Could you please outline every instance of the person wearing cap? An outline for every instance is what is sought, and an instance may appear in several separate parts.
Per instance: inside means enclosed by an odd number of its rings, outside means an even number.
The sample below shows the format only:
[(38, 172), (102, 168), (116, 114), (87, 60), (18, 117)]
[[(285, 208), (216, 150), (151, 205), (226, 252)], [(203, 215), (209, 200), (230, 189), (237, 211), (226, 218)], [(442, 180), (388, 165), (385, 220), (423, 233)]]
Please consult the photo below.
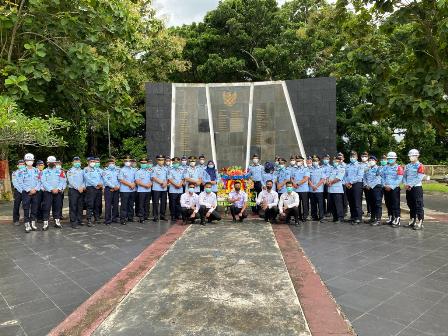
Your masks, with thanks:
[(358, 154), (354, 151), (350, 151), (350, 163), (346, 166), (345, 173), (344, 181), (346, 188), (347, 198), (349, 203), (350, 209), (350, 220), (352, 224), (360, 224), (362, 219), (362, 202), (361, 204), (362, 196), (363, 185), (364, 171), (364, 167), (359, 164), (358, 159)]
[(290, 163), (289, 166), (285, 169), (289, 170), (290, 174), (292, 175), (294, 170), (298, 167), (297, 166), (296, 156), (292, 155), (291, 155), (290, 159)]
[(169, 191), (168, 189), (169, 202), (171, 221), (175, 221), (182, 218), (182, 211), (180, 201), (181, 197), (183, 193), (184, 177), (184, 170), (181, 166), (179, 157), (172, 157), (172, 167), (168, 173)]
[(284, 158), (280, 158), (279, 161), (278, 169), (276, 173), (277, 187), (277, 191), (279, 195), (280, 198), (282, 194), (286, 192), (286, 183), (291, 180), (291, 176), (290, 172), (286, 169), (286, 161)]
[(87, 159), (88, 165), (85, 167), (83, 172), (86, 189), (85, 194), (85, 201), (87, 208), (87, 225), (90, 227), (94, 225), (92, 218), (95, 220), (99, 220), (97, 216), (95, 216), (95, 211), (99, 208), (97, 204), (98, 200), (98, 194), (101, 194), (104, 183), (102, 176), (102, 171), (97, 168), (97, 163), (94, 157), (88, 157)]
[(368, 163), (368, 168), (364, 174), (364, 178), (363, 182), (366, 190), (369, 196), (365, 199), (371, 204), (369, 205), (371, 210), (370, 214), (371, 218), (367, 222), (374, 226), (381, 225), (382, 209), (382, 201), (383, 193), (381, 177), (381, 170), (377, 163), (377, 158), (373, 155), (369, 157)]
[(36, 224), (38, 204), (38, 191), (40, 186), (39, 181), (38, 175), (39, 173), (37, 169), (33, 166), (34, 162), (34, 154), (29, 153), (24, 156), (24, 159), (26, 168), (18, 173), (18, 177), (22, 186), (22, 206), (24, 213), (24, 220), (25, 230), (27, 233), (33, 230), (37, 230)]
[(199, 164), (196, 166), (201, 170), (202, 176), (201, 174), (202, 179), (200, 187), (200, 192), (203, 192), (205, 187), (205, 183), (203, 175), (204, 175), (204, 172), (207, 167), (206, 158), (204, 154), (201, 154), (198, 158)]
[(238, 216), (239, 221), (243, 223), (243, 219), (247, 217), (246, 210), (247, 206), (248, 198), (247, 194), (241, 190), (241, 181), (235, 181), (233, 186), (234, 190), (229, 193), (228, 197), (228, 201), (233, 204), (230, 207), (230, 211), (234, 222), (236, 222)]
[(324, 217), (324, 199), (323, 192), (325, 181), (327, 177), (325, 174), (324, 169), (320, 164), (320, 158), (315, 154), (312, 158), (312, 166), (309, 170), (310, 176), (308, 183), (309, 187), (309, 195), (311, 207), (311, 216), (314, 221), (318, 221), (322, 222)]
[(306, 160), (305, 167), (309, 169), (310, 168), (312, 168), (312, 155), (311, 157), (310, 155), (306, 157)]
[[(103, 186), (101, 189), (101, 192), (96, 192), (95, 209), (94, 213), (95, 215), (95, 221), (99, 221), (100, 217), (101, 217), (103, 208), (102, 195), (102, 188), (103, 190), (104, 184), (103, 182)], [(99, 170), (101, 177), (102, 177), (103, 170), (101, 167), (101, 163), (100, 158), (96, 156), (95, 159), (95, 169)]]
[(184, 226), (189, 222), (193, 224), (197, 218), (199, 220), (199, 213), (200, 209), (199, 200), (199, 196), (195, 192), (196, 183), (190, 181), (187, 185), (187, 189), (185, 193), (182, 194), (180, 201), (183, 221)]
[(22, 193), (23, 189), (22, 180), (19, 176), (22, 171), (26, 170), (25, 161), (23, 160), (18, 160), (17, 164), (17, 168), (14, 172), (13, 170), (11, 178), (14, 190), (14, 194), (13, 215), (13, 221), (16, 226), (20, 225), (20, 208), (22, 201)]
[(420, 152), (416, 149), (412, 149), (408, 152), (409, 162), (405, 167), (403, 178), (403, 183), (406, 190), (406, 198), (407, 204), (410, 210), (410, 220), (407, 226), (411, 227), (415, 230), (420, 230), (423, 228), (424, 212), (423, 193), (422, 182), (425, 176), (425, 167), (419, 161)]
[[(324, 185), (323, 191), (324, 203), (324, 213), (326, 217), (331, 216), (332, 212), (330, 206), (328, 194), (328, 186), (325, 182)], [(330, 156), (329, 154), (325, 154), (322, 158), (322, 163), (321, 167), (322, 167), (324, 175), (327, 179), (329, 175), (332, 168), (332, 166), (330, 162)]]
[(119, 173), (120, 169), (116, 165), (116, 161), (114, 157), (112, 157), (107, 160), (105, 169), (102, 170), (102, 177), (104, 184), (104, 192), (105, 208), (104, 225), (111, 225), (112, 222), (117, 223), (119, 222), (119, 207), (120, 185), (118, 178)]
[(167, 197), (168, 175), (168, 170), (164, 164), (165, 159), (164, 156), (159, 154), (156, 158), (157, 164), (153, 169), (152, 176), (151, 178), (153, 183), (152, 188), (153, 210), (153, 221), (156, 222), (160, 219), (161, 220), (165, 220), (166, 207)]
[(344, 195), (343, 182), (345, 174), (345, 169), (342, 164), (343, 160), (343, 156), (339, 155), (333, 158), (333, 166), (327, 179), (326, 183), (328, 186), (329, 197), (330, 207), (332, 211), (333, 222), (337, 223), (341, 223), (344, 218), (344, 212), (343, 199)]
[(120, 183), (120, 199), (121, 203), (120, 208), (120, 222), (122, 225), (126, 225), (128, 221), (133, 223), (133, 213), (129, 210), (133, 208), (134, 198), (134, 191), (136, 190), (135, 175), (135, 170), (132, 166), (132, 160), (130, 156), (126, 156), (123, 161), (124, 165), (119, 171), (118, 176), (118, 180)]
[(86, 189), (84, 178), (83, 170), (81, 167), (81, 161), (79, 157), (74, 157), (72, 161), (72, 167), (68, 170), (67, 175), (69, 203), (69, 215), (70, 223), (72, 228), (77, 229), (78, 225), (82, 225), (82, 219), (84, 199), (84, 193)]
[(293, 183), (293, 187), (295, 188), (295, 192), (299, 195), (300, 201), (299, 211), (300, 215), (300, 219), (304, 222), (308, 220), (309, 212), (309, 196), (308, 198), (309, 187), (308, 183), (310, 176), (310, 172), (308, 168), (304, 164), (304, 159), (301, 155), (296, 157), (297, 168), (293, 170), (291, 176), (291, 180)]
[[(128, 221), (133, 222), (134, 215), (135, 216), (139, 217), (139, 198), (138, 187), (137, 184), (133, 192), (132, 198), (132, 202), (130, 202), (130, 206), (128, 210), (128, 216), (130, 219)], [(135, 175), (140, 170), (137, 164), (137, 161), (133, 158), (131, 158), (131, 166), (134, 171)]]
[(387, 155), (385, 154), (384, 153), (381, 157), (381, 158), (379, 166), (381, 169), (387, 165)]
[[(368, 151), (367, 153), (366, 151), (361, 154), (361, 161), (359, 164), (363, 167), (364, 171), (364, 175), (366, 173), (369, 168), (368, 164), (369, 158), (370, 157)], [(367, 210), (367, 216), (369, 216), (371, 215), (371, 211), (369, 197), (369, 192), (370, 190), (365, 187), (365, 184), (363, 184), (363, 190), (364, 196), (366, 200)], [(362, 205), (362, 194), (361, 196), (361, 207)], [(363, 210), (362, 213), (364, 214)]]
[(151, 178), (151, 171), (148, 167), (147, 159), (143, 157), (140, 161), (140, 168), (135, 174), (135, 182), (137, 186), (137, 190), (138, 196), (137, 198), (139, 202), (137, 211), (139, 218), (139, 222), (142, 223), (149, 218), (149, 214), (148, 214), (146, 205), (148, 201), (149, 195), (151, 195), (151, 189), (152, 185)]
[(264, 219), (267, 223), (269, 220), (271, 224), (276, 223), (276, 219), (278, 212), (278, 207), (277, 207), (279, 199), (278, 198), (278, 194), (273, 188), (274, 184), (272, 180), (266, 180), (266, 188), (259, 193), (257, 197), (256, 202), (264, 212)]
[(212, 190), (212, 183), (206, 181), (204, 191), (200, 193), (199, 197), (200, 215), (201, 220), (200, 224), (205, 226), (205, 219), (209, 224), (214, 220), (220, 221), (222, 216), (216, 211), (217, 205), (217, 198), (216, 194)]
[(187, 159), (189, 159), (189, 166), (186, 170), (185, 175), (185, 182), (188, 183), (192, 182), (196, 184), (195, 192), (199, 195), (200, 191), (200, 186), (202, 182), (202, 177), (203, 173), (202, 169), (196, 167), (196, 157), (192, 156), (191, 156)]
[(269, 180), (273, 182), (272, 189), (274, 191), (276, 191), (276, 182), (277, 184), (275, 169), (274, 164), (270, 162), (266, 162), (264, 165), (264, 169), (262, 173), (262, 178), (261, 182), (262, 186), (262, 189), (265, 190), (267, 189), (266, 185)]
[(43, 194), (42, 175), (44, 168), (45, 170), (45, 165), (43, 161), (39, 159), (36, 163), (36, 167), (38, 170), (39, 187), (37, 195), (38, 202), (37, 217), (37, 221), (42, 221), (43, 219)]
[(286, 192), (282, 194), (279, 200), (278, 206), (281, 219), (285, 218), (285, 224), (290, 224), (290, 219), (293, 215), (294, 219), (294, 225), (297, 226), (299, 225), (299, 220), (300, 212), (299, 208), (300, 204), (300, 199), (298, 194), (294, 190), (293, 181), (286, 181)]
[[(261, 184), (262, 177), (262, 173), (264, 168), (260, 163), (260, 159), (258, 155), (254, 154), (252, 157), (252, 162), (249, 166), (248, 168), (248, 172), (249, 178), (253, 181), (254, 185), (254, 188), (252, 189), (252, 193), (256, 195), (262, 191), (262, 182)], [(255, 214), (258, 214), (259, 207), (257, 206), (253, 206), (251, 211)]]
[(48, 230), (49, 222), (50, 209), (52, 210), (52, 214), (55, 221), (55, 227), (62, 228), (61, 222), (60, 221), (62, 213), (62, 201), (63, 193), (66, 187), (66, 177), (64, 171), (61, 169), (56, 167), (57, 159), (53, 156), (49, 156), (47, 159), (47, 167), (42, 174), (42, 184), (44, 189), (43, 196), (43, 231)]
[(395, 227), (399, 227), (401, 224), (400, 195), (400, 185), (402, 181), (404, 173), (402, 166), (397, 164), (397, 154), (394, 152), (389, 152), (387, 155), (388, 164), (381, 170), (382, 182), (384, 193), (385, 202), (388, 212), (388, 219), (386, 223)]
[[(343, 200), (344, 218), (347, 214), (348, 210), (348, 203), (347, 190), (344, 178), (342, 181), (344, 193), (343, 196)], [(345, 162), (345, 157), (343, 153), (341, 152), (340, 151), (337, 155), (337, 157), (340, 157), (341, 159), (340, 163), (339, 163), (342, 168), (346, 169), (347, 165)], [(345, 176), (344, 177), (345, 179)]]

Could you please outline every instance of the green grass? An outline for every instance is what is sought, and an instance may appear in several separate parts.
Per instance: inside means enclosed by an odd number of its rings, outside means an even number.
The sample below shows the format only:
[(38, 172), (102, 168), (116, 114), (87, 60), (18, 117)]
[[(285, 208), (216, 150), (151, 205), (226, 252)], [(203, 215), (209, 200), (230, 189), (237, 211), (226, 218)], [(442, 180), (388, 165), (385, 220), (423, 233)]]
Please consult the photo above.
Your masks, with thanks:
[(448, 185), (445, 183), (423, 183), (423, 187), (424, 191), (428, 191), (433, 192), (431, 191), (439, 192), (448, 193)]

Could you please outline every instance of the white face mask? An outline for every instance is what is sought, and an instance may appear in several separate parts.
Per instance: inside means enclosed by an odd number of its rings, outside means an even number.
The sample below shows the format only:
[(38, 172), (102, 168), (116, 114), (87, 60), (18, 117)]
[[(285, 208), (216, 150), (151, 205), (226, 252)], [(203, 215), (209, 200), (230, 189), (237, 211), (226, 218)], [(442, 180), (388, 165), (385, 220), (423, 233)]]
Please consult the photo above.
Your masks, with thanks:
[(125, 163), (124, 161), (124, 165), (127, 167), (130, 167), (131, 166), (131, 162), (127, 161)]
[(89, 165), (92, 169), (93, 168), (95, 167), (95, 162), (90, 162)]
[(33, 161), (30, 160), (28, 161), (29, 160), (25, 161), (26, 165), (28, 166), (32, 166), (33, 165)]
[(201, 165), (205, 163), (205, 160), (200, 159), (202, 160), (199, 161)]
[(368, 161), (368, 165), (371, 167), (375, 166), (376, 162), (374, 161)]
[(187, 161), (183, 161), (185, 160), (181, 161), (182, 165), (187, 165)]
[(259, 162), (259, 159), (255, 159), (257, 158), (253, 159), (253, 163), (256, 164)]
[(290, 162), (291, 166), (294, 166), (296, 163), (297, 162), (293, 160), (291, 161)]
[(364, 157), (361, 157), (362, 162), (367, 162), (368, 161), (368, 157), (362, 156)]
[(297, 164), (297, 166), (303, 166), (303, 161), (298, 161)]
[(62, 166), (58, 164), (57, 163), (56, 168), (60, 169), (61, 167)]
[(196, 162), (192, 161), (194, 162), (190, 162), (190, 166), (193, 167), (196, 165)]
[(418, 161), (418, 156), (409, 156), (409, 160), (412, 162), (414, 162)]

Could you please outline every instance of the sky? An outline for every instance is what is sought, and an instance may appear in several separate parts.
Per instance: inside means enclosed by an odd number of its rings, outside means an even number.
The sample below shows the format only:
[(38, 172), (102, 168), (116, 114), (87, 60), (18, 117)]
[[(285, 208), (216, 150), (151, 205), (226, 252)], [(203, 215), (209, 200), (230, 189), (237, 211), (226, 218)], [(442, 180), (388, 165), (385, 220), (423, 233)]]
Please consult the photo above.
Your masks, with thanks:
[[(166, 20), (168, 26), (174, 26), (202, 21), (202, 19), (207, 12), (217, 7), (219, 0), (154, 0), (154, 5), (157, 10), (157, 16)], [(277, 0), (279, 4), (283, 4), (287, 0)]]

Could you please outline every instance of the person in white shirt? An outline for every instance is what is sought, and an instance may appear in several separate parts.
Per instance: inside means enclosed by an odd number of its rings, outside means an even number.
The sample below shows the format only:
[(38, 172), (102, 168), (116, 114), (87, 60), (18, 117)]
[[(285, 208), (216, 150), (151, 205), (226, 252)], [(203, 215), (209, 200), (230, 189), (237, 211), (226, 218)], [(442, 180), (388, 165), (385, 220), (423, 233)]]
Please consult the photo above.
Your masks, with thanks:
[(234, 184), (234, 191), (229, 192), (228, 201), (233, 204), (230, 207), (230, 211), (234, 222), (236, 222), (237, 215), (241, 223), (247, 216), (246, 211), (248, 198), (247, 194), (243, 191), (241, 191), (241, 182), (237, 181)]
[(216, 211), (217, 205), (217, 199), (216, 195), (212, 190), (212, 182), (206, 182), (204, 187), (204, 191), (200, 193), (199, 198), (200, 211), (201, 225), (205, 225), (205, 218), (210, 223), (214, 220), (220, 221), (222, 216)]
[(278, 194), (276, 191), (272, 190), (273, 186), (273, 180), (266, 180), (266, 189), (261, 191), (258, 195), (256, 200), (256, 204), (259, 205), (264, 212), (264, 218), (266, 222), (270, 221), (270, 222), (275, 224), (278, 211), (278, 206), (277, 208), (278, 200)]
[(295, 192), (293, 187), (293, 183), (289, 181), (286, 184), (286, 191), (288, 192), (282, 194), (280, 198), (279, 205), (279, 211), (281, 217), (285, 218), (285, 223), (289, 225), (291, 216), (294, 216), (295, 226), (299, 226), (299, 208), (300, 200), (299, 195)]
[(199, 196), (195, 193), (195, 189), (196, 185), (193, 181), (188, 183), (188, 188), (185, 193), (183, 193), (180, 200), (182, 216), (184, 225), (189, 222), (194, 223), (196, 219), (199, 219), (199, 212), (200, 208), (199, 203)]

